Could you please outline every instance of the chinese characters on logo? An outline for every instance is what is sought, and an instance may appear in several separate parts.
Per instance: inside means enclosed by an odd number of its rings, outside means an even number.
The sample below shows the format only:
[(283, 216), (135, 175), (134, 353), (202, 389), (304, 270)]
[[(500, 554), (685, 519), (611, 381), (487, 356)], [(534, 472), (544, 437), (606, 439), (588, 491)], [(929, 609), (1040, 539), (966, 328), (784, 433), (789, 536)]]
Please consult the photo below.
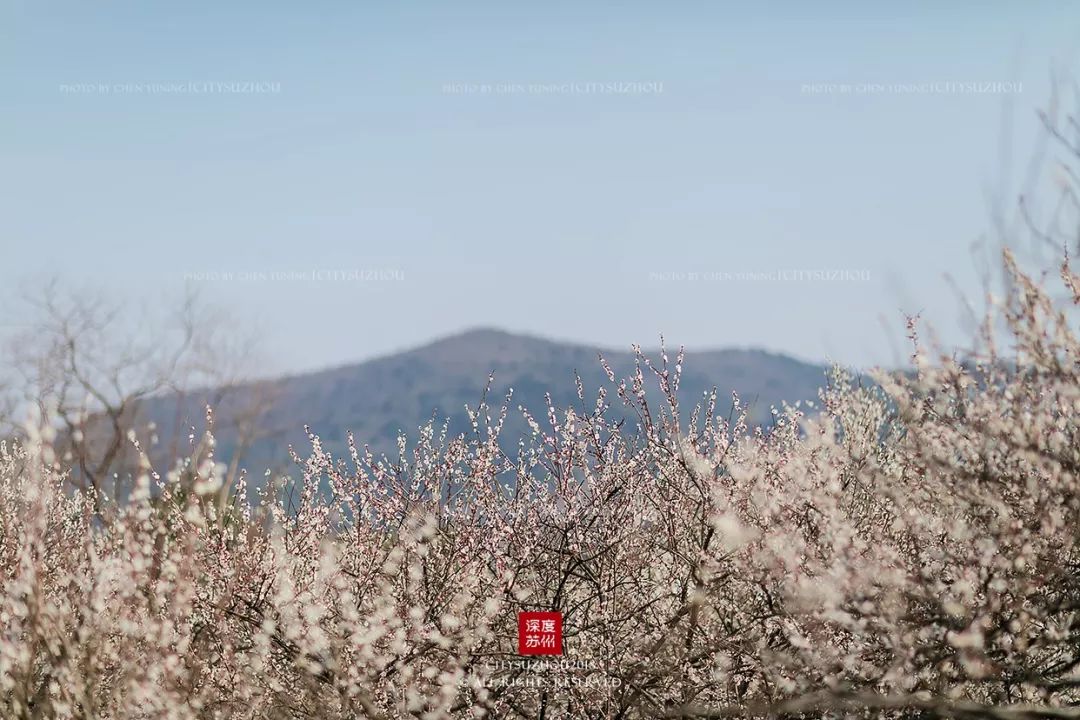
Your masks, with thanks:
[(518, 654), (523, 655), (562, 655), (562, 620), (560, 612), (518, 612)]

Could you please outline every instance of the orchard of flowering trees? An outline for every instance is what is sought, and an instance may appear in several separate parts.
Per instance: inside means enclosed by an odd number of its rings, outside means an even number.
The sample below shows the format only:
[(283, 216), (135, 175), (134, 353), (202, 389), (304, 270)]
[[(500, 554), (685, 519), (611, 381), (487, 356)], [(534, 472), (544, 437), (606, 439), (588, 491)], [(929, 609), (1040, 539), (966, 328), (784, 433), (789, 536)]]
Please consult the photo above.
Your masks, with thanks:
[[(529, 419), (533, 432), (508, 455), (498, 437), (514, 399), (476, 408), (470, 434), (454, 438), (432, 425), (394, 458), (378, 458), (356, 445), (349, 458), (330, 457), (313, 435), (295, 480), (226, 484), (209, 434), (186, 464), (159, 476), (145, 461), (127, 501), (113, 504), (67, 484), (47, 426), (0, 453), (0, 716), (7, 718), (676, 718), (793, 716), (1062, 718), (1080, 715), (1080, 343), (1045, 280), (1032, 280), (1005, 254), (1011, 289), (988, 318), (977, 351), (961, 359), (938, 355), (919, 340), (912, 323), (913, 368), (863, 383), (837, 370), (813, 415), (784, 407), (769, 429), (748, 429), (742, 405), (707, 396), (699, 408), (677, 407), (681, 358), (639, 356), (638, 370), (592, 398), (579, 386), (580, 406)], [(561, 612), (563, 655), (539, 658), (518, 656), (516, 615), (523, 610)], [(1060, 269), (1070, 304), (1080, 303), (1080, 280), (1065, 262)], [(635, 426), (606, 419), (614, 402), (632, 408)], [(645, 402), (649, 382), (673, 399), (663, 408)]]

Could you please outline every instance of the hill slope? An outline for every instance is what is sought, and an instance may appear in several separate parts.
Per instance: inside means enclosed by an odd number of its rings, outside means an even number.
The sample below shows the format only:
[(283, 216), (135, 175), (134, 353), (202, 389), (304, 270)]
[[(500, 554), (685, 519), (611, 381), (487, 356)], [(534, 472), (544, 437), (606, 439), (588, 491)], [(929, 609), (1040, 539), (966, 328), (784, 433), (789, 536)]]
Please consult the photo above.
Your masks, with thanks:
[[(528, 408), (538, 419), (545, 416), (544, 394), (550, 392), (556, 407), (579, 406), (574, 380), (575, 371), (581, 376), (590, 410), (598, 388), (607, 386), (613, 413), (622, 410), (597, 356), (601, 352), (619, 378), (633, 371), (633, 354), (553, 341), (489, 329), (477, 329), (454, 335), (408, 351), (356, 364), (236, 388), (216, 404), (219, 430), (217, 436), (221, 456), (228, 457), (237, 443), (231, 420), (260, 393), (271, 392), (274, 402), (259, 424), (268, 431), (242, 455), (242, 464), (257, 478), (268, 467), (282, 467), (289, 442), (303, 456), (309, 448), (302, 427), (308, 424), (331, 452), (343, 452), (347, 430), (352, 430), (358, 443), (382, 452), (394, 451), (399, 430), (414, 440), (419, 427), (432, 418), (449, 419), (451, 436), (468, 430), (464, 407), (478, 404), (490, 373), (495, 375), (489, 402), (497, 406), (511, 386), (515, 390), (504, 436), (512, 446), (527, 427), (516, 406)], [(784, 401), (813, 400), (824, 381), (826, 367), (759, 350), (729, 349), (686, 353), (679, 405), (690, 409), (702, 399), (702, 393), (715, 386), (719, 389), (718, 411), (729, 408), (731, 390), (737, 391), (744, 403), (753, 403), (753, 421), (766, 422), (770, 406)], [(205, 427), (204, 406), (212, 391), (182, 397), (164, 396), (147, 400), (142, 408), (142, 419), (155, 421), (163, 438)]]

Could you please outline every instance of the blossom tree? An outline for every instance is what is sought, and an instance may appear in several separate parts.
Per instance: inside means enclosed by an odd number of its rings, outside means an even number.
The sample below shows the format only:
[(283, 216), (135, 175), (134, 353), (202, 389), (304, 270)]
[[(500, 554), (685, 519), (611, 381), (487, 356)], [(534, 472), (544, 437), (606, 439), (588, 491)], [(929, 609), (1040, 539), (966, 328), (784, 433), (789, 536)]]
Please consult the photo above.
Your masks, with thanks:
[[(471, 433), (455, 438), (429, 424), (411, 449), (403, 437), (396, 458), (378, 457), (354, 443), (348, 458), (331, 457), (313, 434), (296, 479), (278, 479), (250, 497), (244, 479), (229, 487), (209, 437), (200, 456), (162, 477), (144, 459), (133, 494), (101, 523), (91, 490), (65, 488), (47, 426), (0, 453), (0, 705), (6, 718), (707, 717), (778, 714), (863, 714), (1071, 718), (1080, 680), (1076, 621), (1080, 586), (1075, 528), (1080, 520), (1080, 349), (1065, 311), (1006, 255), (1014, 290), (998, 307), (1009, 330), (1007, 342), (996, 341), (987, 322), (983, 354), (963, 359), (935, 355), (914, 337), (913, 372), (880, 374), (871, 386), (837, 370), (821, 395), (820, 414), (792, 407), (777, 409), (772, 427), (749, 430), (738, 397), (724, 416), (714, 393), (688, 415), (676, 400), (683, 358), (639, 356), (637, 371), (588, 402), (579, 384), (580, 405), (529, 419), (533, 433), (508, 455), (498, 441), (513, 400), (473, 408)], [(527, 609), (562, 612), (566, 660), (538, 670), (516, 656), (516, 614)], [(632, 409), (636, 427), (607, 420), (612, 401)], [(669, 402), (650, 408), (644, 389), (656, 382)], [(1080, 281), (1065, 262), (1060, 273), (1075, 302)]]

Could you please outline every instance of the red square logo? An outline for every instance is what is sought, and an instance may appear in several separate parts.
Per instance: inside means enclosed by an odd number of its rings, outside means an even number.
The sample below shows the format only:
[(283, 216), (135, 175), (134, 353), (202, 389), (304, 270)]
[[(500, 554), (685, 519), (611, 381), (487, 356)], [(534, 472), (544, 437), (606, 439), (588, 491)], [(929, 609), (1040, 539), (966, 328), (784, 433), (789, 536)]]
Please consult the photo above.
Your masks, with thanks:
[(518, 654), (523, 655), (562, 655), (562, 618), (560, 612), (518, 612)]

